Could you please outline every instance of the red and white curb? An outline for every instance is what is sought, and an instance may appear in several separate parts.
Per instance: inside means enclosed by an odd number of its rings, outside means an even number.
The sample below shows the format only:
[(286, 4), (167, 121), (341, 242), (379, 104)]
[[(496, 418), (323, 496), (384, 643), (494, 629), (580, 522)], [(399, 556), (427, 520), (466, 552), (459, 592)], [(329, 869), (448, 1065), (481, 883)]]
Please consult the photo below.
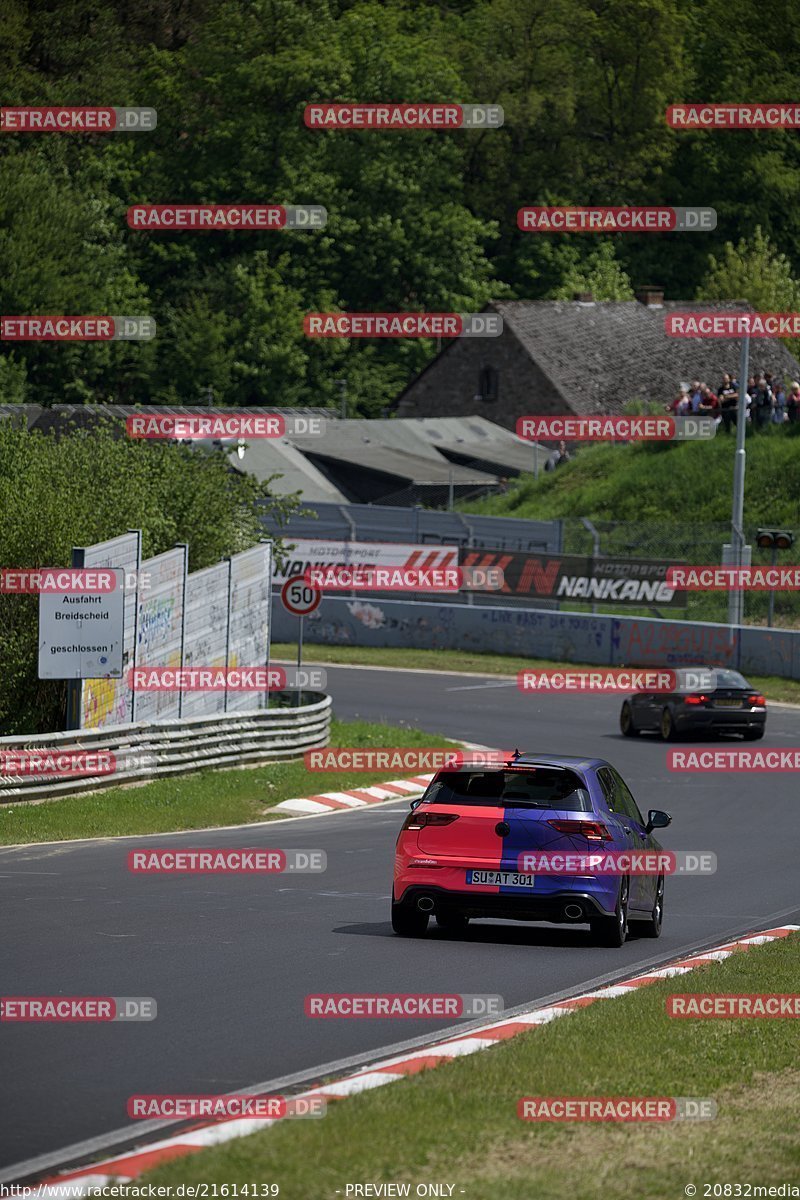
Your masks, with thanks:
[[(331, 1101), (376, 1088), (460, 1057), (490, 1048), (505, 1040), (600, 1000), (625, 995), (660, 979), (686, 974), (700, 966), (725, 959), (738, 950), (745, 950), (786, 937), (800, 930), (799, 925), (786, 925), (749, 935), (641, 974), (619, 983), (602, 987), (541, 1008), (534, 1008), (469, 1031), (465, 1036), (446, 1039), (376, 1063), (369, 1068), (301, 1093), (302, 1097), (320, 1097)], [(233, 1118), (203, 1125), (81, 1169), (46, 1178), (31, 1194), (44, 1200), (63, 1200), (67, 1196), (84, 1195), (89, 1189), (107, 1186), (117, 1179), (128, 1181), (161, 1164), (258, 1131), (277, 1122), (271, 1120)], [(70, 1185), (70, 1191), (60, 1189), (65, 1183)]]
[(326, 792), (302, 798), (290, 798), (275, 805), (275, 809), (301, 815), (306, 815), (347, 808), (358, 808), (408, 796), (421, 795), (429, 783), (435, 776), (431, 773), (360, 788)]

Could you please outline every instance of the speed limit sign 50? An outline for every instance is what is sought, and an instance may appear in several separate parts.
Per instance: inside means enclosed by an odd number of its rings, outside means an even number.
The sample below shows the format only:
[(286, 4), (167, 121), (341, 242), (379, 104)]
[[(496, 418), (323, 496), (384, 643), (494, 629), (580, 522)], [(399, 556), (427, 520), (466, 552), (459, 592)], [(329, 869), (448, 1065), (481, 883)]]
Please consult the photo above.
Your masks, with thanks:
[(322, 598), (321, 592), (307, 583), (300, 576), (286, 580), (281, 589), (281, 601), (288, 612), (294, 615), (303, 616), (310, 614), (319, 606)]

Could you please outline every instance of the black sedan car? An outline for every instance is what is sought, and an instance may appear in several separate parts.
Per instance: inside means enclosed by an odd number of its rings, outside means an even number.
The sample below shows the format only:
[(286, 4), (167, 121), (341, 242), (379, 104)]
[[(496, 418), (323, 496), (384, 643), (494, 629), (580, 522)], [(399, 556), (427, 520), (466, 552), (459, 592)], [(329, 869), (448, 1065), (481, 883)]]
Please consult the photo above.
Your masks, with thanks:
[(620, 712), (620, 729), (625, 736), (633, 737), (642, 732), (659, 732), (663, 741), (672, 741), (684, 734), (693, 733), (706, 734), (739, 733), (748, 741), (763, 738), (766, 721), (766, 699), (740, 673), (734, 670), (703, 668), (714, 676), (715, 686), (703, 692), (679, 687), (671, 693), (637, 693), (625, 699)]

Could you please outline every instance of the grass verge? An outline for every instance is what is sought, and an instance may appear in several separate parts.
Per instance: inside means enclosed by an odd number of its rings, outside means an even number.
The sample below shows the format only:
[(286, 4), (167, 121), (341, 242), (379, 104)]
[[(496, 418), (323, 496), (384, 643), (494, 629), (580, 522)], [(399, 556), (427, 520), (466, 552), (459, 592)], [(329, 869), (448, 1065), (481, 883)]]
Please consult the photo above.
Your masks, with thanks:
[[(419, 1183), (446, 1183), (471, 1200), (567, 1200), (601, 1194), (605, 1200), (643, 1200), (738, 1193), (704, 1191), (704, 1184), (781, 1185), (800, 1179), (800, 1144), (795, 1137), (800, 1111), (800, 1023), (788, 1019), (714, 1020), (672, 1020), (665, 1015), (665, 999), (671, 992), (787, 992), (800, 973), (800, 936), (796, 935), (697, 970), (684, 979), (662, 980), (619, 999), (600, 1002), (488, 1050), (330, 1105), (325, 1119), (289, 1122), (165, 1165), (135, 1182), (153, 1184), (271, 1182), (280, 1185), (280, 1200), (332, 1200), (350, 1184), (407, 1183), (413, 1196)], [(521, 1096), (660, 1096), (715, 1098), (719, 1108), (715, 1121), (670, 1124), (532, 1124), (515, 1116)]]
[[(307, 643), (304, 648), (304, 662), (393, 667), (408, 669), (424, 669), (514, 676), (522, 669), (572, 668), (591, 667), (597, 668), (597, 664), (557, 661), (450, 650), (426, 650), (396, 647), (370, 647), (335, 645), (316, 645)], [(771, 700), (800, 704), (800, 681), (778, 677), (749, 675), (748, 680)], [(296, 653), (296, 647), (289, 644), (272, 644), (271, 657), (273, 661), (292, 658)]]
[[(141, 785), (131, 785), (36, 803), (0, 805), (0, 845), (195, 829), (203, 827), (242, 824), (284, 817), (289, 814), (274, 811), (274, 804), (289, 798), (383, 782), (388, 773), (345, 772), (309, 774), (302, 761), (272, 763), (248, 769), (206, 770), (178, 778), (160, 780)], [(346, 722), (332, 721), (330, 746), (380, 747), (397, 745), (427, 747), (453, 745), (444, 738), (415, 729), (361, 721)]]

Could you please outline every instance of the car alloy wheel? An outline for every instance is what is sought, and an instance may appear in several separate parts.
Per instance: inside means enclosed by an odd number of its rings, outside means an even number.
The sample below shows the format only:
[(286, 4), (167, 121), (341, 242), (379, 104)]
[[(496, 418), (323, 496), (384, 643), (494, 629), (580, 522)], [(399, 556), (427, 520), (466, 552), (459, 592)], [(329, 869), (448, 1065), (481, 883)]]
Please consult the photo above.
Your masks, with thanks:
[(633, 720), (632, 708), (630, 704), (627, 700), (622, 707), (620, 715), (620, 728), (623, 735), (629, 737), (637, 736), (639, 731), (635, 727)]
[(672, 715), (669, 709), (665, 708), (662, 713), (660, 724), (660, 733), (663, 741), (672, 741), (676, 740), (677, 735)]
[(621, 947), (627, 938), (628, 926), (629, 882), (627, 878), (623, 877), (620, 882), (619, 893), (614, 915), (610, 917), (599, 917), (592, 920), (590, 924), (593, 940), (599, 945), (610, 947)]
[(653, 909), (649, 918), (640, 921), (636, 920), (631, 921), (632, 929), (636, 936), (657, 938), (661, 935), (663, 919), (663, 906), (665, 881), (664, 876), (659, 876), (657, 881), (656, 894), (654, 900)]

